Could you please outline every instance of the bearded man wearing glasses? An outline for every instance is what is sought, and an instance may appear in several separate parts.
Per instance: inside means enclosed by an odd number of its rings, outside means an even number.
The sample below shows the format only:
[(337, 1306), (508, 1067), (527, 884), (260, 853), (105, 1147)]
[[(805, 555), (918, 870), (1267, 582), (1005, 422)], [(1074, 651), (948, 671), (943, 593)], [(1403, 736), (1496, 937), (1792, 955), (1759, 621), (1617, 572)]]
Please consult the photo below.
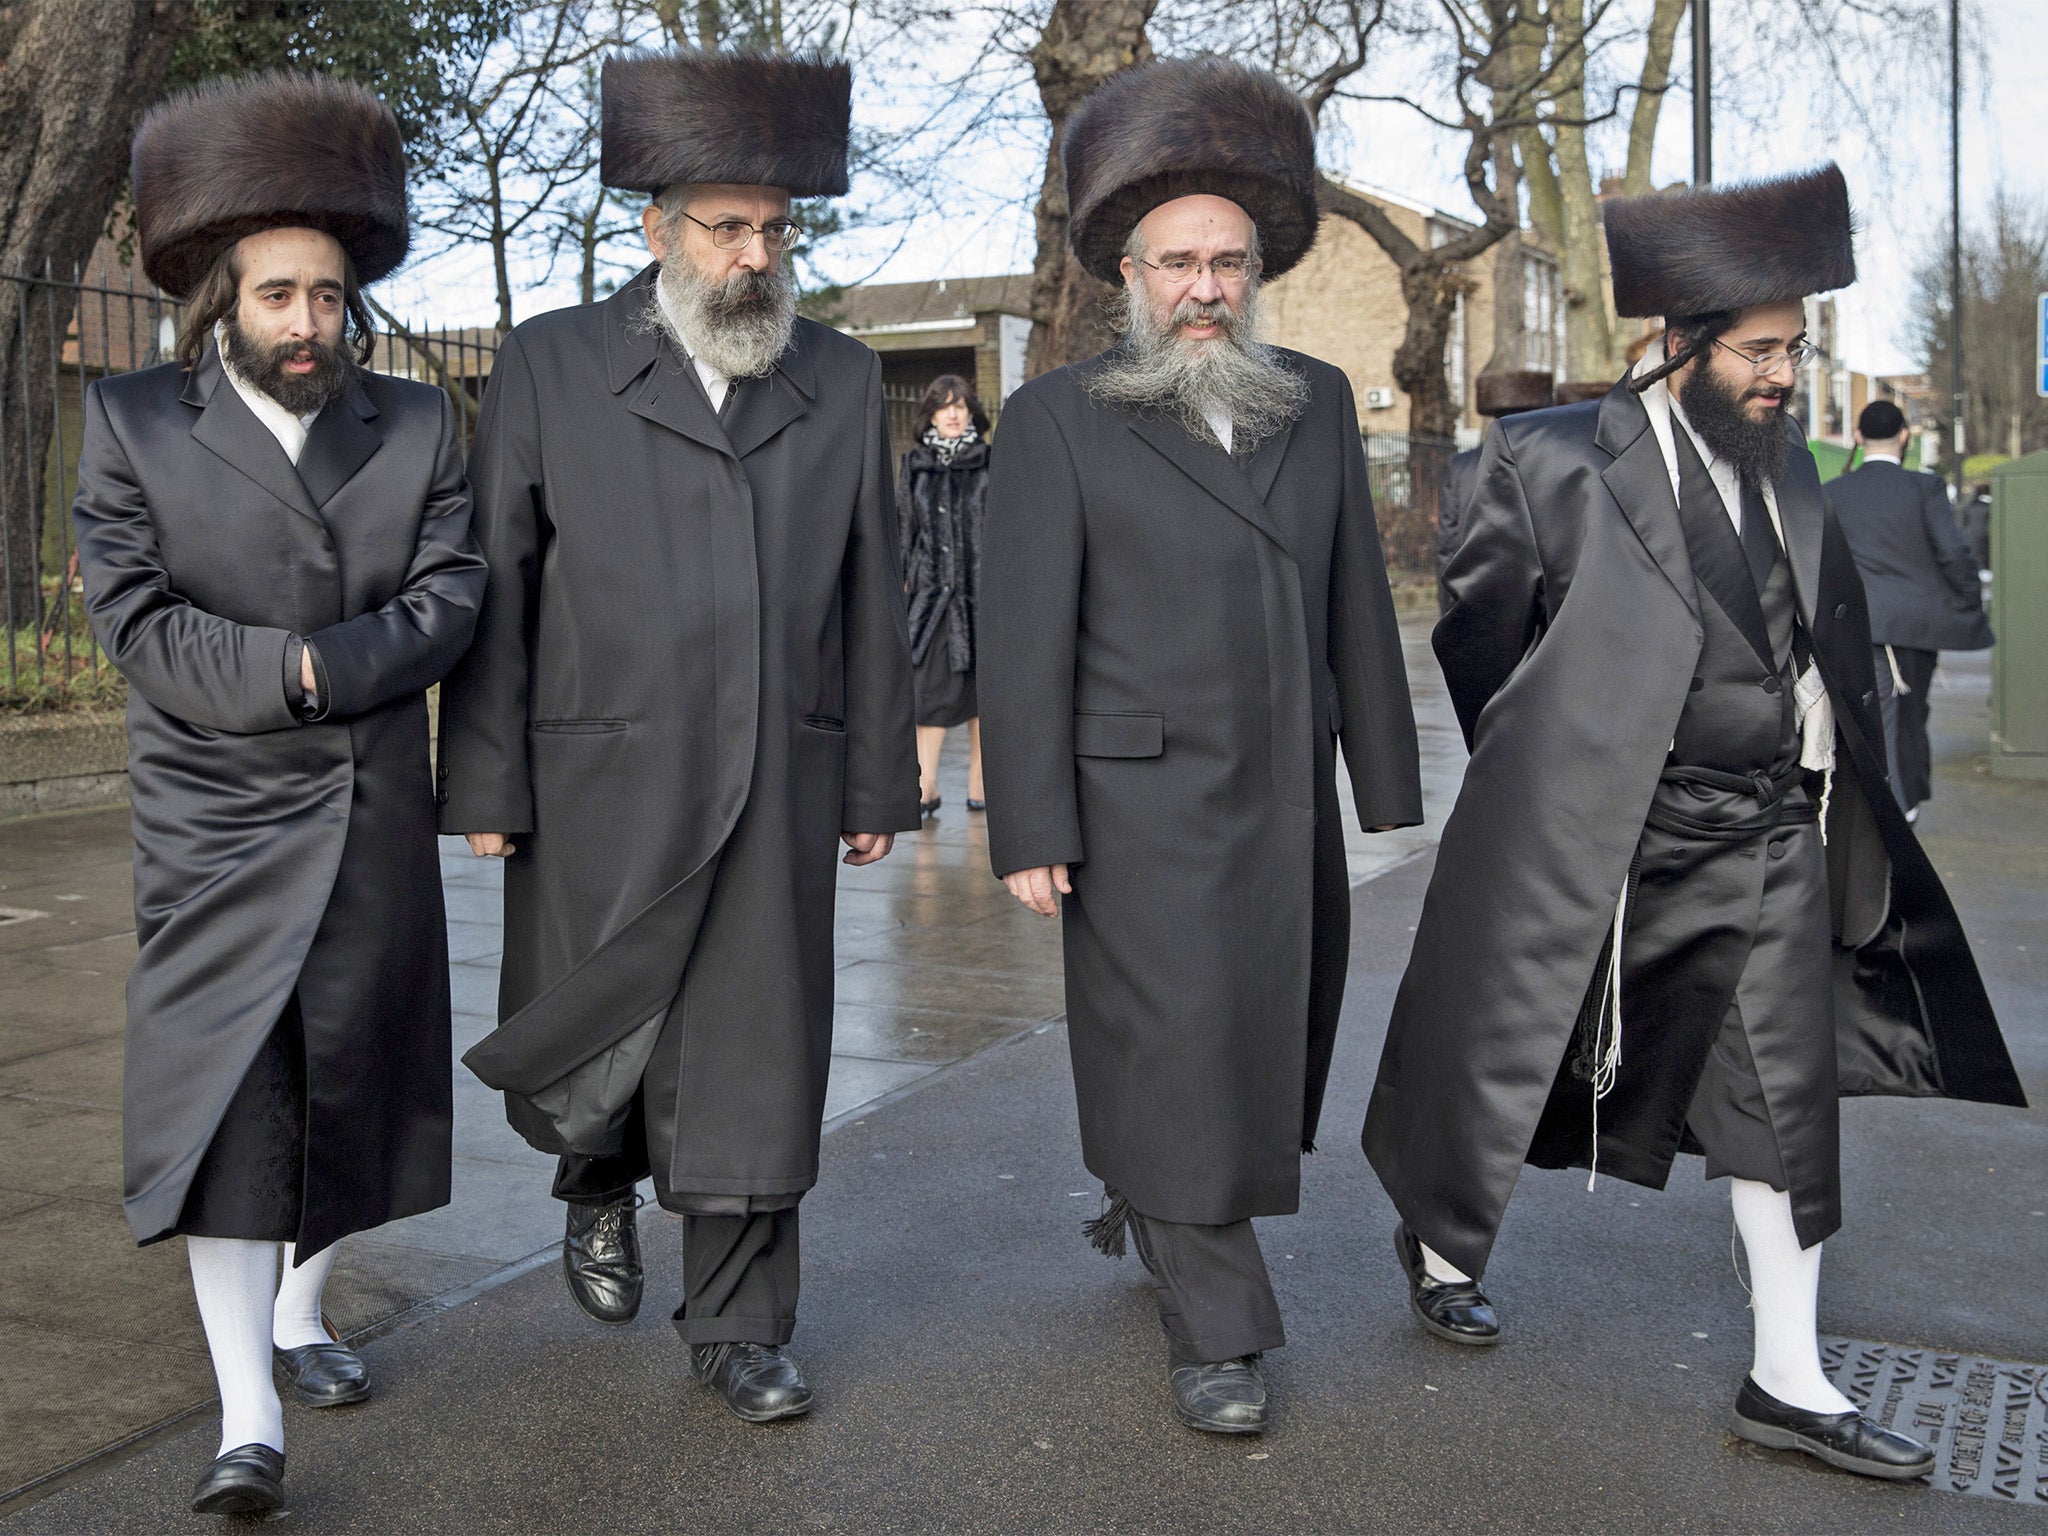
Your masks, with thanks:
[(1417, 739), (1352, 395), (1340, 370), (1261, 340), (1260, 284), (1301, 260), (1318, 228), (1313, 130), (1299, 100), (1273, 76), (1214, 58), (1155, 62), (1116, 76), (1068, 121), (1063, 149), (1073, 254), (1095, 276), (1121, 285), (1122, 342), (1105, 354), (1028, 382), (1007, 403), (995, 437), (982, 572), (978, 662), (992, 864), (1021, 902), (1063, 920), (1067, 1011), (1084, 1157), (1110, 1198), (1089, 1235), (1119, 1256), (1129, 1235), (1151, 1277), (1166, 1337), (1173, 1412), (1192, 1429), (1258, 1433), (1270, 1414), (1259, 1357), (1284, 1342), (1283, 1324), (1251, 1220), (1298, 1210), (1301, 1156), (1314, 1139), (1347, 970), (1349, 893), (1335, 772), (1340, 739), (1362, 823), (1375, 830), (1422, 820)]
[(650, 1174), (658, 1203), (684, 1218), (682, 1301), (674, 1316), (697, 1375), (750, 1423), (807, 1412), (812, 1392), (788, 1354), (798, 1295), (798, 1203), (816, 1179), (833, 1007), (834, 850), (867, 865), (920, 820), (909, 666), (879, 359), (859, 342), (797, 317), (783, 258), (799, 241), (790, 198), (845, 193), (851, 76), (845, 65), (775, 55), (674, 53), (612, 57), (603, 70), (603, 181), (652, 196), (642, 222), (655, 262), (608, 300), (521, 324), (498, 350), (470, 462), (490, 580), (475, 646), (443, 690), (440, 824), (507, 865), (499, 1028), (465, 1057), (531, 1144), (560, 1158), (553, 1192), (568, 1204), (564, 1267), (572, 1296), (597, 1321), (626, 1323), (642, 1301), (636, 1185)]
[(1495, 1344), (1501, 1326), (1479, 1283), (1521, 1166), (1577, 1167), (1662, 1189), (1678, 1152), (1703, 1153), (1707, 1178), (1726, 1177), (1753, 1287), (1753, 1364), (1729, 1411), (1733, 1434), (1876, 1478), (1913, 1479), (1934, 1466), (1930, 1449), (1868, 1417), (1823, 1374), (1815, 1334), (1821, 1243), (1842, 1224), (1838, 1097), (1877, 1094), (2025, 1102), (1955, 911), (1888, 790), (1864, 591), (1789, 403), (1807, 357), (1803, 298), (1854, 282), (1853, 224), (1843, 175), (1831, 164), (1809, 174), (1743, 186), (1608, 201), (1603, 215), (1618, 313), (1666, 318), (1665, 338), (1601, 399), (1517, 416), (1489, 428), (1463, 540), (1441, 578), (1450, 602), (1433, 642), (1472, 755), (1442, 842), (1364, 1127), (1364, 1146), (1403, 1219), (1394, 1239), (1421, 1326), (1450, 1344)]

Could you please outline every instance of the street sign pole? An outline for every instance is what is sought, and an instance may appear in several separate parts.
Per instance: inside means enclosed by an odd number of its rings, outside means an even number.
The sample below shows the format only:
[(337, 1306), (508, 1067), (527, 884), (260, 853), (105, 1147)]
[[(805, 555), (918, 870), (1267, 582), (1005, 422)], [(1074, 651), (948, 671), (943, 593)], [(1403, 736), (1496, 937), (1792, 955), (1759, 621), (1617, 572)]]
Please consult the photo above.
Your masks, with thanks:
[(1696, 186), (1706, 186), (1712, 182), (1712, 133), (1710, 33), (1709, 0), (1691, 0), (1693, 56), (1693, 181)]
[(2048, 293), (2043, 293), (2037, 299), (2037, 395), (2048, 399)]
[(1950, 0), (1951, 86), (1950, 114), (1951, 156), (1950, 345), (1951, 367), (1952, 428), (1951, 453), (1956, 500), (1960, 506), (1964, 488), (1964, 459), (1966, 452), (1966, 419), (1963, 368), (1964, 353), (1960, 205), (1960, 0)]

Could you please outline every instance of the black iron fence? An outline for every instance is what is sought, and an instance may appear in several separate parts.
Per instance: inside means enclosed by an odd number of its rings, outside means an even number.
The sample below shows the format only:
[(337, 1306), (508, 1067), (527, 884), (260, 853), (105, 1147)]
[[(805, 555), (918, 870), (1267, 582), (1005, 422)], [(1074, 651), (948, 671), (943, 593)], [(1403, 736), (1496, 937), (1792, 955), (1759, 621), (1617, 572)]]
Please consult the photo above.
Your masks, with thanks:
[[(86, 624), (69, 514), (76, 491), (85, 392), (96, 379), (168, 361), (173, 356), (180, 306), (126, 272), (110, 279), (77, 272), (67, 278), (46, 272), (38, 276), (0, 272), (0, 586), (4, 586), (5, 643), (0, 652), (0, 713), (118, 700), (121, 688)], [(370, 365), (374, 371), (432, 382), (450, 393), (465, 449), (499, 340), (493, 329), (445, 330), (409, 323), (380, 310), (380, 332)]]
[(1458, 448), (1453, 438), (1394, 432), (1362, 432), (1371, 491), (1389, 570), (1399, 575), (1434, 576), (1437, 520), (1446, 467)]

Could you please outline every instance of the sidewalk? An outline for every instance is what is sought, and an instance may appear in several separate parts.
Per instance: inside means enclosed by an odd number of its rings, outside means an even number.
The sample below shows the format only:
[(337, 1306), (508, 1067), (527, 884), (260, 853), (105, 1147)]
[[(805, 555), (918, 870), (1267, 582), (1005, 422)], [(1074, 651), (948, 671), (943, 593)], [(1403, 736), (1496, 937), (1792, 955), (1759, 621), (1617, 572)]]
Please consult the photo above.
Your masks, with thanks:
[[(749, 1430), (691, 1384), (666, 1315), (677, 1299), (674, 1223), (646, 1218), (651, 1295), (636, 1325), (605, 1331), (575, 1312), (551, 1263), (524, 1274), (491, 1260), (529, 1230), (544, 1262), (559, 1219), (540, 1172), (493, 1137), (495, 1103), (463, 1086), (458, 1201), (430, 1234), (399, 1223), (345, 1257), (355, 1304), (406, 1255), (469, 1261), (513, 1278), (430, 1311), (367, 1346), (380, 1396), (360, 1411), (288, 1414), (295, 1517), (322, 1530), (602, 1532), (681, 1529), (1040, 1530), (1964, 1530), (2041, 1529), (2041, 1512), (1929, 1489), (1881, 1487), (1731, 1442), (1717, 1425), (1747, 1360), (1747, 1320), (1729, 1263), (1726, 1195), (1683, 1164), (1662, 1196), (1569, 1173), (1527, 1176), (1489, 1277), (1510, 1335), (1498, 1352), (1458, 1351), (1417, 1334), (1387, 1242), (1393, 1216), (1356, 1149), (1356, 1130), (1429, 863), (1412, 861), (1354, 889), (1354, 958), (1339, 1059), (1301, 1216), (1261, 1223), (1291, 1335), (1272, 1365), (1279, 1425), (1253, 1445), (1196, 1437), (1168, 1419), (1157, 1327), (1135, 1263), (1101, 1260), (1076, 1234), (1098, 1198), (1078, 1159), (1058, 1000), (1055, 930), (1014, 909), (986, 876), (954, 765), (939, 823), (843, 892), (840, 1037), (823, 1182), (806, 1204), (806, 1300), (796, 1346), (821, 1393), (810, 1422)], [(1848, 1229), (1828, 1247), (1822, 1324), (1850, 1336), (2038, 1360), (2048, 1335), (2048, 1292), (2022, 1279), (2048, 1270), (2048, 1114), (1933, 1103), (1853, 1102), (1845, 1108)], [(2048, 790), (1981, 775), (1984, 695), (1961, 657), (1938, 696), (1940, 776), (1920, 830), (1961, 905), (2031, 1094), (2048, 1099)], [(205, 1359), (174, 1245), (138, 1253), (111, 1227), (92, 1259), (41, 1275), (15, 1221), (0, 1253), (0, 1308), (10, 1352), (0, 1439), (59, 1418), (50, 1406), (100, 1382), (110, 1414), (144, 1396), (162, 1366), (121, 1341), (185, 1357), (205, 1394)], [(8, 1522), (9, 1531), (191, 1531), (182, 1494), (212, 1449), (210, 1415), (132, 1455), (102, 1462)], [(1, 1209), (64, 1220), (112, 1206), (117, 1157), (34, 1151), (63, 1106), (0, 1077), (0, 1151), (0, 1190), (21, 1166), (68, 1170), (69, 1186)], [(0, 828), (0, 904), (38, 905), (99, 889), (81, 873), (91, 836)], [(24, 999), (50, 991), (118, 1011), (118, 980), (52, 982), (64, 954), (113, 952), (127, 941), (81, 917), (68, 942), (25, 949), (0, 925), (0, 984)], [(489, 985), (479, 867), (462, 862), (451, 888), (459, 989)], [(98, 1365), (51, 1368), (26, 1396), (13, 1365), (24, 1320)], [(1458, 756), (1436, 691), (1432, 813), (1447, 810)], [(45, 1056), (97, 1050), (52, 1006)], [(74, 1456), (112, 1421), (78, 1417)], [(63, 1331), (88, 1311), (102, 1320), (98, 1342)], [(2023, 1447), (2028, 1495), (2048, 1466)], [(11, 1014), (0, 1055), (18, 1059)]]

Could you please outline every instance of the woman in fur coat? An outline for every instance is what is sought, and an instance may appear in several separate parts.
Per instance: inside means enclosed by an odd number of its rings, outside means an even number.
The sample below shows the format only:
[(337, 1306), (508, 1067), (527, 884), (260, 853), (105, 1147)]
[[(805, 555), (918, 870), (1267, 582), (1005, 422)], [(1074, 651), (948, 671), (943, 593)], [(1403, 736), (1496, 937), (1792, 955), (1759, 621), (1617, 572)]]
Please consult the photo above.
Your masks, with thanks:
[(948, 373), (933, 380), (921, 400), (910, 447), (904, 455), (899, 476), (898, 513), (913, 659), (921, 803), (926, 816), (939, 809), (937, 773), (946, 730), (964, 723), (969, 731), (968, 809), (984, 808), (979, 724), (974, 671), (977, 596), (989, 465), (989, 418), (967, 379)]

